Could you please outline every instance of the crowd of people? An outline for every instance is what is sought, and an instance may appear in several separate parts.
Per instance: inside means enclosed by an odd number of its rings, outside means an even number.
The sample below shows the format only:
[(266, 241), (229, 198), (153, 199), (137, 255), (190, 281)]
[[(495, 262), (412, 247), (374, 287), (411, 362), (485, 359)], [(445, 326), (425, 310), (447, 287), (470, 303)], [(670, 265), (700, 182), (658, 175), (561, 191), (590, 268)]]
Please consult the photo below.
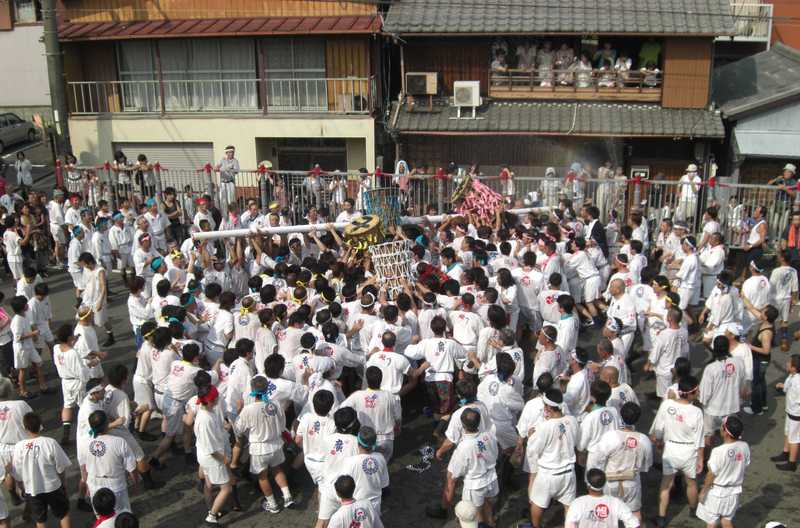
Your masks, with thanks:
[[(639, 211), (611, 230), (596, 204), (563, 198), (545, 214), (516, 214), (504, 209), (491, 218), (446, 215), (443, 221), (392, 229), (386, 239), (407, 239), (417, 280), (387, 292), (367, 253), (351, 246), (311, 205), (301, 221), (317, 229), (233, 238), (213, 231), (298, 224), (277, 202), (263, 209), (253, 200), (243, 212), (222, 213), (209, 195), (197, 199), (190, 225), (178, 219), (175, 188), (134, 205), (124, 198), (116, 211), (104, 200), (87, 209), (80, 193), (57, 188), (50, 198), (32, 191), (5, 213), (3, 240), (7, 265), (16, 283), (15, 296), (0, 297), (0, 341), (5, 379), (0, 385), (0, 468), (13, 501), (26, 500), (26, 514), (43, 527), (48, 512), (70, 527), (64, 475), (71, 462), (63, 450), (75, 446), (81, 473), (77, 508), (95, 513), (98, 527), (137, 525), (128, 494), (129, 480), (159, 488), (158, 472), (181, 452), (188, 467), (198, 466), (198, 485), (206, 501), (205, 525), (220, 526), (227, 505), (241, 510), (236, 487), (251, 479), (262, 493), (261, 509), (273, 515), (296, 505), (288, 477), (306, 470), (316, 487), (317, 528), (382, 527), (381, 502), (391, 486), (388, 468), (408, 413), (421, 409), (433, 421), (434, 458), (447, 462), (440, 499), (426, 509), (428, 516), (445, 519), (454, 511), (462, 527), (494, 526), (497, 502), (520, 471), (528, 476), (529, 523), (537, 528), (562, 504), (566, 527), (644, 526), (642, 476), (658, 465), (661, 478), (655, 525), (663, 528), (679, 507), (670, 493), (680, 480), (693, 514), (709, 526), (732, 527), (751, 457), (740, 413), (758, 416), (777, 405), (765, 381), (779, 340), (788, 352), (790, 314), (798, 301), (797, 250), (800, 234), (800, 211), (794, 214), (774, 263), (766, 257), (767, 230), (754, 225), (738, 270), (731, 271), (715, 208), (705, 210), (702, 233), (696, 239), (680, 216), (664, 220), (654, 234)], [(785, 393), (785, 443), (773, 459), (779, 471), (796, 471), (800, 445), (800, 355), (786, 355), (786, 379), (776, 387)], [(37, 264), (36, 239), (52, 244), (52, 265), (68, 272), (75, 291), (75, 322), (54, 328), (46, 274)], [(108, 364), (108, 350), (116, 340), (107, 312), (115, 271), (127, 289), (127, 311), (137, 350), (135, 365)], [(60, 379), (62, 433), (60, 442), (41, 435), (42, 421), (34, 410), (38, 394), (48, 393), (44, 360), (52, 361)], [(708, 361), (700, 372), (689, 359), (690, 343), (704, 344)], [(636, 431), (646, 400), (658, 409), (650, 430)], [(656, 392), (645, 394), (634, 382), (634, 371), (655, 379)], [(339, 222), (359, 217), (356, 201), (347, 197)], [(0, 498), (0, 526), (11, 523), (4, 500)], [(43, 208), (39, 221), (29, 217), (33, 204)], [(758, 207), (763, 224), (768, 208)]]

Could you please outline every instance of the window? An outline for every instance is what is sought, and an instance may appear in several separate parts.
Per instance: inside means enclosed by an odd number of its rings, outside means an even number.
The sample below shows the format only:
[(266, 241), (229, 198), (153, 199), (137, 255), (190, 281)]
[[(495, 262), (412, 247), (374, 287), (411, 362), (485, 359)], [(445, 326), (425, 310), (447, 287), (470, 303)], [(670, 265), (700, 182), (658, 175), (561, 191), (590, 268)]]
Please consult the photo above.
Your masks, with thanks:
[(165, 108), (169, 110), (240, 109), (257, 109), (257, 90), (254, 42), (250, 39), (195, 39), (191, 40), (164, 40), (157, 42), (122, 42), (119, 46), (119, 74), (124, 86), (124, 93), (129, 93), (131, 101), (143, 111), (157, 111), (160, 97), (156, 68), (156, 45), (160, 54), (164, 86)]
[(17, 124), (22, 123), (22, 119), (17, 116), (16, 114), (10, 113), (5, 115), (6, 116), (10, 125), (14, 125)]
[(266, 65), (267, 93), (269, 108), (274, 111), (327, 111), (328, 107), (325, 56), (325, 43), (322, 39), (304, 38), (270, 38), (263, 41), (265, 51)]
[(14, 8), (14, 18), (17, 23), (35, 23), (42, 20), (40, 0), (13, 0)]

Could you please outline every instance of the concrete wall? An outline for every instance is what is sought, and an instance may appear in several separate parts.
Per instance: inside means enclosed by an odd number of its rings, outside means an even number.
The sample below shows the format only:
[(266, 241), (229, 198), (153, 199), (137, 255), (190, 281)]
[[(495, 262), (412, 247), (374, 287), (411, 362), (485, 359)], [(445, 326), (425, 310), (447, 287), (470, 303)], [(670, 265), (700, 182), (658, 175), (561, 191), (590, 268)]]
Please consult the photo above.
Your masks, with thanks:
[(94, 164), (113, 159), (112, 143), (116, 141), (147, 142), (213, 142), (215, 158), (222, 158), (225, 146), (231, 144), (236, 146), (238, 158), (243, 169), (254, 169), (269, 151), (262, 138), (342, 138), (347, 140), (348, 170), (356, 170), (362, 166), (374, 171), (375, 149), (375, 127), (372, 117), (300, 117), (226, 116), (211, 115), (193, 116), (171, 116), (167, 117), (147, 116), (114, 115), (109, 117), (80, 116), (70, 118), (70, 131), (73, 151), (81, 164)]
[(30, 25), (16, 26), (13, 30), (0, 32), (0, 100), (0, 107), (20, 110), (24, 107), (38, 107), (50, 105), (49, 87), (44, 45), (40, 40), (43, 34), (43, 25)]

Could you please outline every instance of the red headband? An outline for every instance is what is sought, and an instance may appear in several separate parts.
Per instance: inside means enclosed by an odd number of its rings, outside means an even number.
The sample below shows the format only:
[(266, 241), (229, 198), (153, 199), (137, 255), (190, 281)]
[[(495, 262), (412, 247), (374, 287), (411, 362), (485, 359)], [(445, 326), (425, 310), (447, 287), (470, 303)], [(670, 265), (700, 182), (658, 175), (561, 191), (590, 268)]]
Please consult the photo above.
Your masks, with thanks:
[(207, 393), (203, 396), (198, 396), (197, 401), (198, 403), (206, 405), (213, 402), (217, 399), (219, 394), (217, 388), (212, 385)]

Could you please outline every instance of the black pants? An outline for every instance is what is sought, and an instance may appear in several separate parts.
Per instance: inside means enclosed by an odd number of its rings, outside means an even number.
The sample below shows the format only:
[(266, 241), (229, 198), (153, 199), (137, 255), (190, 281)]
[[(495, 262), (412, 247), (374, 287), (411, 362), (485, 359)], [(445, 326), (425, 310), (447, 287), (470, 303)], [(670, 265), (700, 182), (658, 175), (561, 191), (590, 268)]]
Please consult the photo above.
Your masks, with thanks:
[(753, 353), (753, 378), (752, 385), (751, 408), (755, 413), (759, 413), (767, 407), (767, 391), (766, 372), (769, 365), (769, 361), (762, 361), (763, 356), (759, 354)]

